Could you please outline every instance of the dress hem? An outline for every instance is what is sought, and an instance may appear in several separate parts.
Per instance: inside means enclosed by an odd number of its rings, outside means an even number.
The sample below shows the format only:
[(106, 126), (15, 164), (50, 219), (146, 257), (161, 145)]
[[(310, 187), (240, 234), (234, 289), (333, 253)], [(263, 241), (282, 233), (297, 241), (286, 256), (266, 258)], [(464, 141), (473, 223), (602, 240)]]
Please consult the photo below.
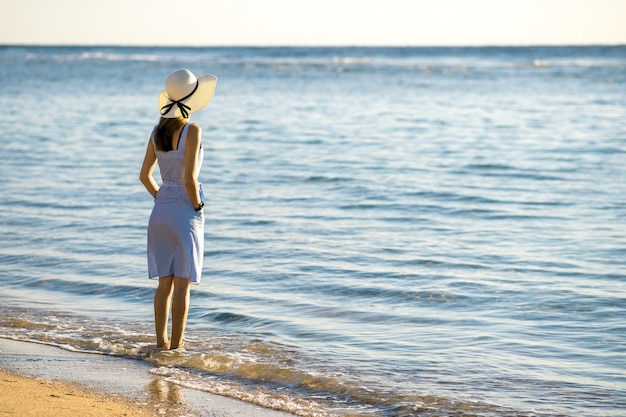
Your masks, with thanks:
[(177, 277), (190, 280), (190, 283), (193, 285), (199, 285), (200, 283), (200, 281), (194, 281), (190, 279), (192, 278), (186, 277), (181, 277), (175, 274), (168, 274), (164, 275), (159, 275), (149, 276), (148, 278), (152, 280), (157, 280), (161, 278), (162, 277), (173, 275)]

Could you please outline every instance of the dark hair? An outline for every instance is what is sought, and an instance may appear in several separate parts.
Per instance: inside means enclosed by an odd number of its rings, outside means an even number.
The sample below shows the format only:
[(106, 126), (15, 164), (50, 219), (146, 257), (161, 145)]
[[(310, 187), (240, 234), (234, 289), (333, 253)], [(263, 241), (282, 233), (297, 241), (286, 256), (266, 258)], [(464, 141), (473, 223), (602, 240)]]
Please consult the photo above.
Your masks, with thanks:
[(167, 118), (161, 117), (155, 132), (155, 141), (156, 149), (160, 151), (167, 152), (173, 150), (173, 143), (172, 139), (174, 132), (186, 123), (187, 119), (181, 117), (175, 118)]

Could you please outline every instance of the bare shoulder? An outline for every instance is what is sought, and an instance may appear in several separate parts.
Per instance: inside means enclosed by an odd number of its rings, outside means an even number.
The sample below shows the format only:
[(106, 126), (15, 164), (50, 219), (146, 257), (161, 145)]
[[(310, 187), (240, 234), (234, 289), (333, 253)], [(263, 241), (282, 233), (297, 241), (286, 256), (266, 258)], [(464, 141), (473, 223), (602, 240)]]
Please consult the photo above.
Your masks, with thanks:
[(190, 123), (189, 126), (187, 138), (188, 149), (198, 149), (201, 145), (200, 146), (201, 140), (201, 135), (202, 131), (200, 125), (194, 123)]
[(189, 128), (189, 133), (193, 135), (198, 134), (202, 133), (202, 129), (200, 125), (196, 123), (190, 123)]

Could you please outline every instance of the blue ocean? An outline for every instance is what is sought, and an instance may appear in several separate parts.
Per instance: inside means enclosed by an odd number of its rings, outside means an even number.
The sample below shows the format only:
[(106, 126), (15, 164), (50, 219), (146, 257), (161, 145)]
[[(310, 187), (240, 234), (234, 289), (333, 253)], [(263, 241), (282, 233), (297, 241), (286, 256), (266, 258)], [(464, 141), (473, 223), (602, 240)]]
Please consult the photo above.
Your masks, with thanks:
[[(0, 337), (48, 344), (79, 352), (107, 354), (150, 362), (154, 376), (191, 389), (219, 394), (303, 416), (619, 416), (626, 411), (626, 46), (423, 48), (272, 48), (46, 47), (0, 46), (0, 293)], [(218, 76), (216, 95), (207, 109), (191, 118), (202, 126), (205, 158), (200, 178), (207, 196), (203, 281), (192, 292), (185, 351), (171, 353), (154, 351), (152, 301), (156, 283), (147, 279), (146, 228), (153, 201), (138, 179), (145, 147), (159, 116), (157, 97), (168, 74), (181, 68)]]

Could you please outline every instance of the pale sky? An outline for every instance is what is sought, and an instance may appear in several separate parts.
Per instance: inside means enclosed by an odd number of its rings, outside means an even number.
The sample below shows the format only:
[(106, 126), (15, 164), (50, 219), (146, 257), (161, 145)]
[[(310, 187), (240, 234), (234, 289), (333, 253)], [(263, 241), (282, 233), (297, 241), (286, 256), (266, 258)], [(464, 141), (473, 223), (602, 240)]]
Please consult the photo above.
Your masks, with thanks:
[(226, 45), (398, 45), (402, 46), (485, 45), (626, 44), (626, 0), (298, 0), (10, 0), (0, 0), (0, 44), (123, 45), (176, 45), (203, 46)]

